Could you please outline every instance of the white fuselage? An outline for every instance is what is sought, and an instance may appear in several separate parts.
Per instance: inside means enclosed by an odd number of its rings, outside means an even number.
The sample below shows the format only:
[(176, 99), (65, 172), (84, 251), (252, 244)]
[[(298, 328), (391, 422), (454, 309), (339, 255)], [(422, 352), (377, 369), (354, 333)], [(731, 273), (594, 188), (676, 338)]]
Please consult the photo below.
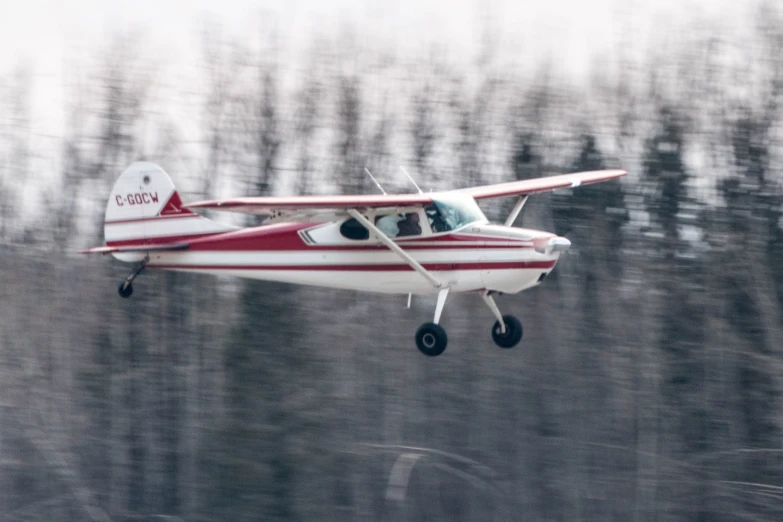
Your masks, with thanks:
[[(191, 272), (236, 276), (245, 278), (373, 292), (426, 294), (436, 293), (438, 289), (397, 254), (372, 239), (362, 242), (349, 242), (331, 234), (332, 223), (307, 226), (283, 223), (222, 234), (192, 241), (188, 250), (151, 252), (146, 266)], [(440, 282), (455, 292), (490, 290), (505, 293), (516, 293), (536, 285), (553, 269), (559, 257), (559, 251), (548, 251), (540, 245), (556, 236), (545, 232), (484, 224), (453, 232), (398, 240), (398, 244)], [(133, 253), (116, 254), (125, 261), (137, 261), (144, 256)]]

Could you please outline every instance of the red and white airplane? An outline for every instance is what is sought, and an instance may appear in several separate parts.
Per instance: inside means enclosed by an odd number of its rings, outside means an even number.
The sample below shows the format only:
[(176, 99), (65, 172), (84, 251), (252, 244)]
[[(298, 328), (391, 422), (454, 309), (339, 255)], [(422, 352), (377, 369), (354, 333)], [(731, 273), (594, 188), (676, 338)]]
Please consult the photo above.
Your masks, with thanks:
[[(438, 323), (449, 292), (479, 292), (497, 320), (491, 330), (495, 344), (507, 349), (520, 342), (523, 331), (520, 321), (511, 315), (502, 315), (491, 295), (516, 293), (538, 285), (553, 269), (561, 253), (570, 247), (569, 240), (551, 233), (511, 226), (531, 194), (610, 180), (627, 174), (623, 169), (576, 173), (440, 192), (387, 195), (273, 197), (252, 197), (205, 201), (183, 205), (171, 179), (161, 167), (144, 161), (130, 165), (119, 177), (109, 197), (104, 223), (106, 246), (87, 249), (83, 253), (110, 253), (122, 261), (140, 263), (139, 268), (119, 284), (119, 295), (128, 298), (133, 292), (132, 282), (144, 268), (158, 268), (201, 273), (225, 274), (248, 278), (366, 291), (399, 294), (413, 294), (437, 294), (434, 321), (423, 324), (414, 336), (419, 350), (430, 357), (442, 354), (448, 342), (445, 330)], [(221, 224), (197, 214), (191, 209), (206, 209), (268, 215), (267, 224), (244, 229)], [(475, 201), (479, 200), (517, 195), (518, 201), (503, 225), (490, 224)]]

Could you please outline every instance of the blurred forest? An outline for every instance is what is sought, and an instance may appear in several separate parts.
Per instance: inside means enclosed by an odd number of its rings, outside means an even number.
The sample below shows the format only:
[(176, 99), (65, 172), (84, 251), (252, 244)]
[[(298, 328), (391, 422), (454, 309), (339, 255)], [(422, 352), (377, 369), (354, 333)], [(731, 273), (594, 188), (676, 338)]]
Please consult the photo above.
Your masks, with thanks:
[[(632, 33), (611, 58), (597, 59), (591, 79), (582, 85), (564, 78), (546, 60), (530, 75), (498, 59), (491, 37), (477, 42), (483, 50), (468, 68), (457, 67), (436, 47), (412, 61), (370, 46), (348, 30), (336, 41), (314, 38), (305, 65), (293, 70), (272, 39), (256, 50), (214, 29), (200, 34), (200, 84), (185, 86), (178, 97), (193, 117), (187, 128), (161, 108), (173, 103), (157, 79), (161, 64), (137, 52), (138, 34), (119, 35), (66, 78), (63, 136), (37, 137), (31, 109), (35, 76), (22, 64), (0, 82), (0, 521), (282, 520), (355, 521), (571, 520), (783, 521), (783, 188), (781, 180), (783, 133), (783, 17), (767, 4), (741, 37), (696, 24), (683, 34), (667, 35), (638, 56), (631, 51)], [(531, 292), (499, 299), (500, 308), (523, 319), (526, 337), (515, 350), (497, 350), (489, 335), (493, 316), (476, 296), (451, 296), (442, 317), (451, 343), (443, 356), (429, 360), (417, 351), (412, 337), (419, 324), (431, 319), (435, 299), (417, 298), (407, 311), (404, 298), (151, 271), (136, 281), (134, 298), (121, 300), (115, 287), (131, 268), (107, 257), (79, 257), (75, 249), (102, 243), (101, 219), (110, 187), (125, 165), (142, 158), (165, 167), (187, 200), (227, 195), (375, 192), (365, 166), (389, 189), (410, 191), (396, 173), (403, 163), (426, 188), (460, 187), (571, 171), (619, 167), (630, 171), (624, 180), (532, 198), (517, 223), (566, 235), (574, 245), (545, 283)], [(491, 218), (501, 220), (514, 202), (484, 208)]]

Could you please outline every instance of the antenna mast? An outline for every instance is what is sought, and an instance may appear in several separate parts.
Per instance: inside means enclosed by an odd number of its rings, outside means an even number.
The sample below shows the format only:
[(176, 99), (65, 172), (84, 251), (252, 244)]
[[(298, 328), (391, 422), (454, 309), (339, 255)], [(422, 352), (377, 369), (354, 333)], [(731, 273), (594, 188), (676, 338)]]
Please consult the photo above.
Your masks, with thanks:
[(375, 184), (381, 191), (384, 195), (387, 195), (386, 191), (385, 191), (376, 179), (371, 173), (367, 167), (364, 168), (365, 171), (369, 176)]
[(420, 194), (423, 194), (422, 190), (419, 187), (413, 179), (402, 165), (399, 165), (401, 169), (415, 187)]

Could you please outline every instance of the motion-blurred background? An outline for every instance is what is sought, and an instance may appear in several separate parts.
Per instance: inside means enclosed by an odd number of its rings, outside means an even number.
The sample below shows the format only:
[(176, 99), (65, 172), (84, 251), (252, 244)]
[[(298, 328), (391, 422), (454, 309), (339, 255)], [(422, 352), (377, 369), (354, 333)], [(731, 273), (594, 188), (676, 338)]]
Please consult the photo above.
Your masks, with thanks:
[[(582, 2), (328, 2), (72, 2), (3, 3), (0, 14), (0, 521), (277, 520), (357, 521), (568, 520), (776, 521), (783, 519), (783, 268), (781, 163), (783, 79), (783, 14), (776, 1)], [(433, 299), (392, 297), (151, 271), (139, 278), (132, 299), (120, 300), (115, 287), (131, 268), (105, 257), (83, 258), (73, 251), (102, 243), (102, 215), (110, 187), (125, 166), (138, 158), (157, 162), (169, 172), (186, 201), (218, 196), (375, 192), (365, 166), (389, 189), (409, 191), (398, 165), (405, 165), (423, 187), (441, 189), (590, 169), (625, 167), (630, 176), (617, 182), (532, 197), (518, 223), (563, 234), (574, 244), (545, 284), (531, 292), (499, 299), (500, 307), (521, 317), (526, 336), (516, 350), (499, 350), (490, 339), (491, 314), (476, 296), (451, 296), (443, 317), (451, 342), (443, 356), (428, 360), (414, 347), (413, 332), (432, 315)], [(502, 219), (510, 203), (484, 209), (491, 218)]]

